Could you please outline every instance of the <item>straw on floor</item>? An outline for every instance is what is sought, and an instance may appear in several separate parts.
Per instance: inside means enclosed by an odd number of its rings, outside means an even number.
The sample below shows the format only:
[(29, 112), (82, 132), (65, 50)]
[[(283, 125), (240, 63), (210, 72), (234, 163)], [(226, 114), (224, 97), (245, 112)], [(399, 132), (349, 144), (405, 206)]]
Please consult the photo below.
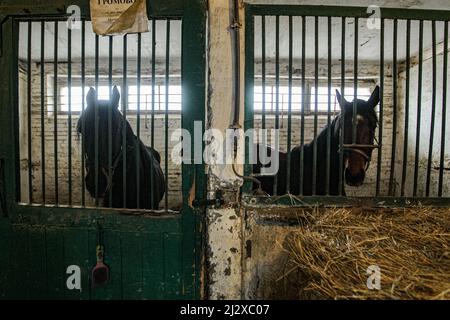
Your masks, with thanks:
[[(320, 211), (316, 209), (313, 213), (303, 213), (299, 216), (300, 228), (292, 234), (283, 246), (291, 260), (300, 271), (302, 284), (298, 298), (335, 299), (450, 299), (450, 209), (424, 208), (415, 208), (400, 210), (372, 210), (339, 208)], [(368, 279), (371, 275), (376, 276), (376, 267), (380, 272), (380, 290), (376, 289), (376, 281), (374, 277)], [(367, 270), (370, 266), (374, 266), (369, 274)]]

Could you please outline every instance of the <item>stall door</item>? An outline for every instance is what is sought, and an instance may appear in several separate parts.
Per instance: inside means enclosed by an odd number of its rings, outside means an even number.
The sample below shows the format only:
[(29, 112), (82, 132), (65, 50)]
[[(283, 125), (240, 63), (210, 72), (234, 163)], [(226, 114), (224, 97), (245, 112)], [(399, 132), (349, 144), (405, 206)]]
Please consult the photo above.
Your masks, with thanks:
[[(158, 1), (147, 2), (149, 32), (108, 37), (96, 36), (92, 31), (88, 0), (80, 5), (81, 18), (74, 28), (68, 28), (66, 13), (69, 5), (50, 2), (44, 6), (33, 6), (30, 0), (2, 4), (0, 79), (0, 129), (1, 133), (0, 166), (0, 297), (32, 299), (194, 299), (200, 297), (201, 218), (199, 209), (192, 206), (193, 200), (204, 197), (203, 163), (176, 162), (177, 131), (181, 128), (192, 133), (195, 122), (204, 120), (205, 64), (205, 9), (203, 1)], [(92, 129), (79, 119), (90, 114), (87, 108), (92, 108)], [(147, 160), (158, 161), (158, 169), (145, 170)], [(18, 7), (29, 8), (26, 14)], [(140, 148), (140, 141), (149, 149)]]

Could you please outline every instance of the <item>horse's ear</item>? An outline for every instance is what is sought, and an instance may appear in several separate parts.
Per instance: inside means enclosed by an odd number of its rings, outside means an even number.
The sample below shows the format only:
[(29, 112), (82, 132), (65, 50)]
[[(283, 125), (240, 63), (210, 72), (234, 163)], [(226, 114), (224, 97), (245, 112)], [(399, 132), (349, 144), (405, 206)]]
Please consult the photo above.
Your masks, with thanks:
[(369, 107), (374, 108), (377, 106), (380, 101), (380, 87), (377, 85), (367, 103), (368, 103)]
[(96, 97), (96, 93), (94, 88), (92, 87), (91, 86), (87, 94), (86, 98), (87, 106), (90, 106), (95, 104)]
[(112, 106), (116, 107), (117, 109), (119, 106), (120, 94), (117, 88), (117, 86), (114, 86), (112, 94)]
[[(341, 102), (342, 98), (342, 97), (339, 91), (336, 88), (336, 97), (341, 109), (343, 108), (342, 101)], [(346, 102), (345, 97), (343, 101), (345, 105), (346, 103), (347, 105), (347, 100)]]

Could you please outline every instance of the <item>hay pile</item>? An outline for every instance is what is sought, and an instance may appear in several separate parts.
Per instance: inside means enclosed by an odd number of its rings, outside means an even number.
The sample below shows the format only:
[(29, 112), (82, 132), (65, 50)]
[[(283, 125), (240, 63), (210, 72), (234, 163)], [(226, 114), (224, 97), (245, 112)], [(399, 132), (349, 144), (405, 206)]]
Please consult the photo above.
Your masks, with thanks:
[[(334, 299), (450, 299), (450, 209), (416, 208), (401, 210), (330, 209), (321, 212), (317, 209), (313, 212), (303, 214), (299, 218), (301, 226), (283, 245), (291, 260), (300, 272), (301, 286), (299, 298)], [(370, 290), (367, 286), (367, 268), (373, 265), (379, 266), (381, 274), (380, 290)]]

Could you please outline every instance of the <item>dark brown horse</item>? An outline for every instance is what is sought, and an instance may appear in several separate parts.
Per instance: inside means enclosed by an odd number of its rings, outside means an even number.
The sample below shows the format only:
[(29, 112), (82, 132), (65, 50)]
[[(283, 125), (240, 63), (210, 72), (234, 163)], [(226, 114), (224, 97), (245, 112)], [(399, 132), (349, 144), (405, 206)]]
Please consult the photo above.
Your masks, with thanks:
[(77, 131), (82, 134), (84, 154), (86, 165), (86, 172), (85, 181), (87, 190), (94, 199), (103, 198), (103, 205), (118, 208), (129, 208), (156, 209), (165, 192), (165, 182), (164, 175), (160, 167), (160, 156), (157, 151), (146, 146), (134, 134), (129, 123), (118, 110), (120, 95), (118, 89), (114, 87), (110, 101), (97, 99), (95, 90), (91, 87), (86, 98), (87, 106), (81, 115), (77, 127)]
[[(327, 161), (328, 136), (330, 132), (329, 191), (329, 195), (340, 195), (339, 180), (340, 171), (342, 175), (342, 181), (351, 186), (359, 186), (363, 184), (368, 167), (370, 163), (378, 120), (375, 109), (379, 102), (379, 87), (377, 86), (368, 101), (357, 99), (356, 104), (356, 144), (352, 146), (353, 110), (354, 104), (343, 99), (338, 90), (336, 93), (342, 112), (334, 118), (330, 125), (325, 127), (313, 141), (303, 146), (299, 145), (291, 149), (290, 170), (290, 176), (287, 178), (288, 154), (279, 151), (279, 169), (277, 175), (277, 186), (275, 191), (274, 185), (275, 181), (274, 176), (261, 176), (257, 178), (261, 183), (261, 189), (270, 195), (282, 195), (287, 193), (287, 184), (288, 178), (290, 183), (290, 193), (295, 195), (300, 194), (300, 183), (303, 188), (303, 195), (327, 195)], [(313, 193), (313, 160), (314, 144), (316, 144), (317, 151), (316, 172), (316, 189)], [(270, 166), (270, 163), (262, 166), (259, 156), (259, 145), (257, 145), (258, 161), (253, 167), (253, 171), (256, 175), (261, 172), (261, 168)], [(343, 150), (340, 150), (341, 125), (344, 129)], [(300, 182), (300, 161), (303, 153), (303, 178)], [(340, 153), (343, 153), (343, 168), (340, 170)], [(277, 151), (267, 147), (267, 154)], [(342, 184), (342, 195), (346, 194)], [(253, 184), (255, 190), (258, 184)]]

